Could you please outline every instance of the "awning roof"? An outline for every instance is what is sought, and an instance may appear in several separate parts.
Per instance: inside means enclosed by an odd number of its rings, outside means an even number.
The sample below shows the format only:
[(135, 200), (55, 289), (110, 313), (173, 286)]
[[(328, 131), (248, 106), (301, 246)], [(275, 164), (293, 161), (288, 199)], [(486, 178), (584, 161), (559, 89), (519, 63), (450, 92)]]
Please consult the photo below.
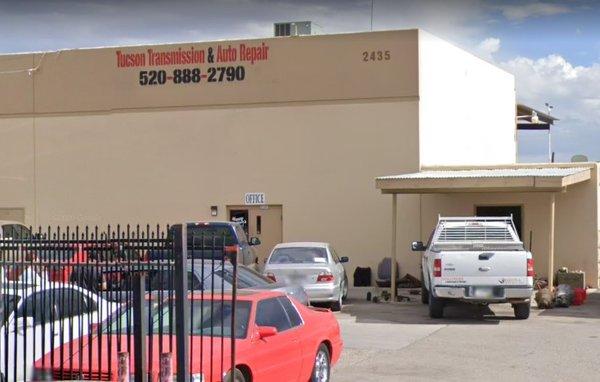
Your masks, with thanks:
[[(523, 104), (517, 104), (517, 130), (549, 130), (551, 125), (553, 125), (555, 121), (558, 121), (558, 118), (553, 117), (548, 114)], [(532, 121), (533, 114), (537, 115), (537, 122)]]
[(435, 193), (466, 192), (520, 192), (563, 191), (568, 186), (589, 180), (591, 176), (590, 167), (533, 167), (499, 168), (444, 169), (434, 170), (427, 170), (415, 173), (380, 177), (376, 178), (376, 188), (385, 194), (392, 193), (416, 193), (420, 194)]

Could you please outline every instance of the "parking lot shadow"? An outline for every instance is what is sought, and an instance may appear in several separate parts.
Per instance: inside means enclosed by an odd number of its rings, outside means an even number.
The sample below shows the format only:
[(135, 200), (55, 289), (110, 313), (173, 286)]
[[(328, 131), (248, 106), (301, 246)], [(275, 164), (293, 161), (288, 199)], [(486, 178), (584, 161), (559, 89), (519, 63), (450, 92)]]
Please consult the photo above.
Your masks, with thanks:
[(498, 316), (488, 307), (480, 307), (475, 305), (464, 303), (453, 303), (446, 306), (443, 319), (433, 319), (429, 317), (427, 305), (422, 304), (418, 295), (416, 300), (412, 295), (412, 300), (408, 302), (391, 303), (387, 302), (374, 303), (369, 301), (357, 299), (349, 299), (343, 308), (342, 313), (347, 314), (355, 318), (357, 323), (379, 323), (429, 325), (475, 325), (479, 324), (484, 325), (496, 325), (503, 320), (514, 320), (512, 315)]

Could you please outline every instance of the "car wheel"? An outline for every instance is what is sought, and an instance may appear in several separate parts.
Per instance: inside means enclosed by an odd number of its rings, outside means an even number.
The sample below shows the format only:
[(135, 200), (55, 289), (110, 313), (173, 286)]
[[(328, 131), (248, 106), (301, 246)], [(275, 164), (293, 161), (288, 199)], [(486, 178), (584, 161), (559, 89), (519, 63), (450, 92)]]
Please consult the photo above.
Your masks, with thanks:
[(432, 318), (442, 318), (443, 316), (444, 305), (444, 301), (441, 299), (434, 296), (433, 295), (431, 291), (430, 290), (428, 296), (429, 312), (429, 316)]
[(530, 303), (521, 303), (517, 304), (513, 304), (513, 308), (516, 319), (522, 320), (524, 319), (528, 319), (530, 314)]
[(342, 300), (346, 301), (348, 293), (348, 280), (346, 275), (344, 275), (344, 278), (342, 292), (343, 290)]
[(223, 382), (246, 382), (246, 379), (244, 375), (240, 370), (236, 368), (234, 373), (234, 377), (232, 381), (232, 379), (231, 372), (228, 372), (225, 376), (223, 380)]
[(429, 293), (425, 286), (423, 273), (422, 272), (421, 279), (421, 302), (424, 304), (428, 304), (429, 302)]
[(335, 312), (340, 311), (341, 311), (343, 303), (343, 293), (341, 289), (338, 295), (338, 300), (334, 302), (331, 303), (331, 310)]
[(330, 373), (330, 355), (327, 346), (321, 343), (315, 357), (313, 369), (311, 377), (310, 382), (325, 382), (329, 381)]

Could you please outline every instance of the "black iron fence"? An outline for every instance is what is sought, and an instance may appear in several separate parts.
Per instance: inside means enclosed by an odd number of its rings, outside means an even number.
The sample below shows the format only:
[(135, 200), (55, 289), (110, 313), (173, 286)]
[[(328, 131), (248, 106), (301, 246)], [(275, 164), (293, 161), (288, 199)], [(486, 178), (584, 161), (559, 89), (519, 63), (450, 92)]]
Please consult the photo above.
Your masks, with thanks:
[[(168, 227), (150, 226), (63, 229), (59, 227), (34, 231), (22, 229), (0, 239), (0, 374), (3, 381), (56, 380), (167, 381), (218, 381), (230, 379), (228, 373), (235, 364), (237, 248), (228, 244), (225, 236), (188, 234), (187, 224)], [(232, 278), (224, 277), (225, 268), (234, 274)]]

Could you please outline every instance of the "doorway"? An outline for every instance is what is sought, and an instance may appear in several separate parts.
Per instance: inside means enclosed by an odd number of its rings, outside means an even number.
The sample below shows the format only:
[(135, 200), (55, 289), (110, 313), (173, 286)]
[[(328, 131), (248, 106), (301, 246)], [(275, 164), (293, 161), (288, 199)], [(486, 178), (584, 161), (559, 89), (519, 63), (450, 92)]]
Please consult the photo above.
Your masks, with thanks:
[(248, 227), (249, 213), (248, 209), (233, 209), (229, 211), (229, 221), (235, 222), (239, 223), (242, 227), (248, 238), (250, 237)]
[(476, 206), (476, 216), (485, 217), (508, 217), (512, 215), (513, 221), (519, 237), (523, 240), (522, 233), (522, 206)]
[(282, 205), (265, 205), (255, 206), (233, 205), (227, 207), (227, 214), (230, 221), (235, 221), (240, 223), (244, 229), (248, 238), (253, 237), (258, 237), (262, 243), (254, 248), (260, 264), (262, 265), (275, 245), (282, 242)]

